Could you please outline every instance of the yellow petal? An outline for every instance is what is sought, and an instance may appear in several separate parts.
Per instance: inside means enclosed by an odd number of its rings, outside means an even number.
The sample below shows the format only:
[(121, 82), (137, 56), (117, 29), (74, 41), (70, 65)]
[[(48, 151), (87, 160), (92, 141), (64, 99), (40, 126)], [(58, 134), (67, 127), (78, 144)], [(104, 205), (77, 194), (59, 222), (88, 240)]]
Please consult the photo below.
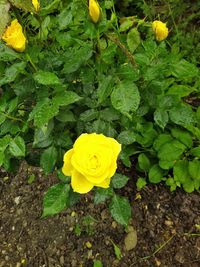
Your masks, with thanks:
[(73, 191), (78, 193), (83, 194), (88, 193), (91, 189), (92, 191), (93, 185), (94, 184), (92, 184), (81, 174), (74, 169), (72, 172), (71, 183), (71, 184)]
[(164, 23), (161, 21), (156, 20), (156, 22), (155, 20), (152, 24), (152, 28), (155, 34), (156, 38), (157, 41), (161, 41), (167, 38), (169, 31), (166, 25), (166, 23)]
[(94, 185), (96, 186), (104, 188), (108, 188), (110, 185), (111, 178), (108, 178), (106, 179), (101, 183)]
[(38, 0), (32, 0), (32, 3), (36, 11), (39, 11), (40, 7), (40, 4)]
[(95, 0), (89, 0), (89, 13), (91, 18), (94, 23), (97, 23), (100, 17), (100, 7), (97, 1)]
[(63, 171), (64, 175), (69, 176), (71, 176), (71, 172), (72, 174), (73, 167), (71, 163), (71, 158), (73, 154), (73, 149), (71, 149), (67, 151), (64, 156), (64, 164), (62, 169), (62, 173)]
[(23, 52), (25, 50), (26, 40), (26, 39), (23, 33), (22, 28), (22, 27), (17, 20), (18, 19), (16, 19), (12, 21), (10, 26), (8, 26), (2, 37), (2, 38), (6, 43), (9, 46), (19, 52)]

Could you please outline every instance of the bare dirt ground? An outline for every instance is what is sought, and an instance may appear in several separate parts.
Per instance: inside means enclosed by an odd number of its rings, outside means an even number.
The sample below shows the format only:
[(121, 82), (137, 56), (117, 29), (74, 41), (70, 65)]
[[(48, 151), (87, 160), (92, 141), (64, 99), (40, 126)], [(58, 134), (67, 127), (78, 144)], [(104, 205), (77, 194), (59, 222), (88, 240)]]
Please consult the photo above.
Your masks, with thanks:
[[(131, 250), (127, 250), (124, 243), (127, 234), (123, 227), (114, 222), (110, 215), (106, 203), (95, 206), (93, 202), (93, 193), (83, 195), (80, 202), (73, 207), (64, 211), (56, 216), (45, 219), (41, 219), (42, 209), (42, 201), (44, 193), (52, 185), (59, 181), (54, 174), (47, 176), (43, 176), (39, 168), (30, 167), (24, 162), (16, 175), (10, 175), (1, 169), (0, 176), (0, 267), (18, 267), (22, 266), (35, 267), (80, 267), (92, 267), (95, 259), (101, 260), (104, 267), (132, 267), (152, 267), (156, 266), (167, 267), (200, 267), (200, 196), (198, 192), (188, 194), (180, 190), (172, 193), (163, 185), (155, 186), (151, 185), (138, 192), (135, 187), (135, 178), (131, 177), (128, 184), (120, 193), (129, 198), (132, 208), (132, 218), (129, 224), (137, 231), (137, 246)], [(113, 242), (120, 248), (122, 255), (121, 260), (117, 259), (114, 251)], [(36, 178), (32, 184), (28, 184), (28, 178), (33, 172)]]

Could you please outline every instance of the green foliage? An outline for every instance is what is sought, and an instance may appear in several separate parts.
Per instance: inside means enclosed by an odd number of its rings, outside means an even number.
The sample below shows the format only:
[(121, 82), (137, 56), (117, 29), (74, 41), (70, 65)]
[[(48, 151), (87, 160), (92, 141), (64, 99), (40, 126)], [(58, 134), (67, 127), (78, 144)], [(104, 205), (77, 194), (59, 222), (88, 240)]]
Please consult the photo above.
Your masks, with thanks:
[(113, 188), (114, 188), (118, 189), (123, 187), (125, 186), (129, 179), (130, 178), (126, 176), (118, 173), (117, 173), (113, 176), (112, 180), (112, 184)]
[(99, 260), (95, 260), (93, 264), (93, 267), (103, 267), (103, 265), (101, 261)]
[[(17, 15), (25, 31), (28, 41), (25, 53), (17, 53), (5, 45), (2, 40), (0, 44), (0, 166), (11, 172), (13, 168), (13, 159), (19, 160), (24, 157), (30, 163), (37, 162), (46, 174), (62, 167), (64, 153), (71, 148), (74, 140), (82, 133), (102, 133), (118, 140), (122, 145), (121, 160), (127, 167), (131, 167), (132, 159), (138, 160), (136, 168), (141, 173), (136, 185), (140, 189), (149, 183), (165, 182), (172, 191), (181, 186), (187, 193), (199, 189), (200, 183), (199, 165), (200, 153), (200, 108), (192, 101), (200, 96), (200, 86), (199, 70), (194, 62), (190, 61), (174, 42), (156, 42), (150, 26), (151, 20), (156, 16), (155, 10), (147, 6), (145, 1), (124, 1), (121, 6), (122, 10), (132, 4), (139, 9), (141, 6), (150, 20), (144, 20), (132, 15), (119, 20), (114, 11), (112, 1), (101, 1), (101, 19), (95, 26), (88, 15), (88, 7), (84, 1), (75, 0), (71, 1), (45, 0), (41, 1), (41, 10), (37, 15), (30, 1), (12, 1), (9, 12), (13, 18)], [(127, 227), (131, 211), (128, 200), (115, 194), (114, 189), (118, 190), (127, 184), (128, 178), (124, 175), (118, 173), (113, 176), (110, 189), (96, 189), (94, 198), (95, 204), (110, 200), (110, 211), (116, 221)], [(52, 215), (76, 202), (78, 197), (70, 188), (70, 177), (64, 177), (58, 172), (61, 183), (50, 188), (44, 199), (44, 216)], [(0, 1), (0, 36), (9, 20), (7, 1)], [(18, 15), (16, 7), (21, 9)], [(110, 19), (109, 12), (113, 14)], [(172, 30), (169, 34), (174, 35)]]
[(116, 221), (121, 224), (125, 226), (128, 226), (128, 223), (131, 216), (131, 208), (129, 203), (127, 199), (116, 195), (114, 195), (110, 204), (110, 207), (109, 207), (111, 214)]
[(42, 217), (46, 217), (47, 216), (56, 214), (61, 211), (67, 207), (67, 202), (69, 194), (70, 187), (68, 184), (64, 184), (60, 183), (51, 187), (47, 192), (44, 197), (43, 208), (44, 206)]

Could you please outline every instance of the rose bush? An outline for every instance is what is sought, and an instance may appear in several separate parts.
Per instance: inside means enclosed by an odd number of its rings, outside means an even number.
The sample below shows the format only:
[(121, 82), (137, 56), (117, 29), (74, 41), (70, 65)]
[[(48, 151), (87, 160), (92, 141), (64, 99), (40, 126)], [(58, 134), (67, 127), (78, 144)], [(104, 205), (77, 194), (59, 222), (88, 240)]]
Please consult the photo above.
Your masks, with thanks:
[(8, 46), (14, 49), (19, 52), (23, 52), (25, 49), (26, 43), (26, 39), (23, 33), (22, 27), (18, 21), (19, 20), (15, 19), (11, 22), (11, 25), (7, 27), (6, 31), (5, 32), (2, 37), (2, 38), (6, 43)]
[(167, 24), (157, 20), (152, 23), (152, 28), (155, 34), (156, 38), (157, 41), (161, 41), (167, 38), (169, 32), (167, 26), (165, 25)]
[(114, 174), (116, 170), (117, 166), (117, 158), (121, 150), (121, 146), (114, 138), (107, 137), (102, 134), (97, 134), (95, 133), (89, 134), (81, 134), (74, 144), (73, 148), (66, 152), (64, 156), (64, 164), (62, 169), (63, 173), (67, 176), (71, 176), (71, 185), (74, 191), (80, 193), (86, 193), (90, 191), (94, 186), (105, 188), (109, 188), (111, 178)]

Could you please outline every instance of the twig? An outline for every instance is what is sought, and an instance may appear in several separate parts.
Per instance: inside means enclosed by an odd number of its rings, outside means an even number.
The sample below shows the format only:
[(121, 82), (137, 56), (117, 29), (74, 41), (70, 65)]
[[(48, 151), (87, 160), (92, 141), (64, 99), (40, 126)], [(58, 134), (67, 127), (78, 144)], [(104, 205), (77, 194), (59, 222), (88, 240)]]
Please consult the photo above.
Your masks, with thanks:
[[(147, 256), (140, 258), (139, 261), (141, 261), (146, 260), (150, 258), (156, 254), (161, 250), (173, 239), (176, 234), (173, 235), (164, 243), (157, 249), (151, 254)], [(137, 263), (136, 261), (135, 263), (131, 264), (130, 267)]]
[(106, 37), (116, 44), (117, 44), (117, 45), (123, 52), (129, 60), (130, 62), (133, 66), (133, 67), (137, 67), (137, 62), (136, 64), (135, 60), (133, 56), (130, 52), (125, 46), (125, 45), (122, 44), (119, 39), (111, 35), (107, 35), (106, 33)]
[(156, 250), (150, 255), (144, 257), (139, 260), (145, 260), (155, 255), (156, 254), (162, 249), (173, 239), (176, 234), (175, 234), (172, 236), (164, 243)]

